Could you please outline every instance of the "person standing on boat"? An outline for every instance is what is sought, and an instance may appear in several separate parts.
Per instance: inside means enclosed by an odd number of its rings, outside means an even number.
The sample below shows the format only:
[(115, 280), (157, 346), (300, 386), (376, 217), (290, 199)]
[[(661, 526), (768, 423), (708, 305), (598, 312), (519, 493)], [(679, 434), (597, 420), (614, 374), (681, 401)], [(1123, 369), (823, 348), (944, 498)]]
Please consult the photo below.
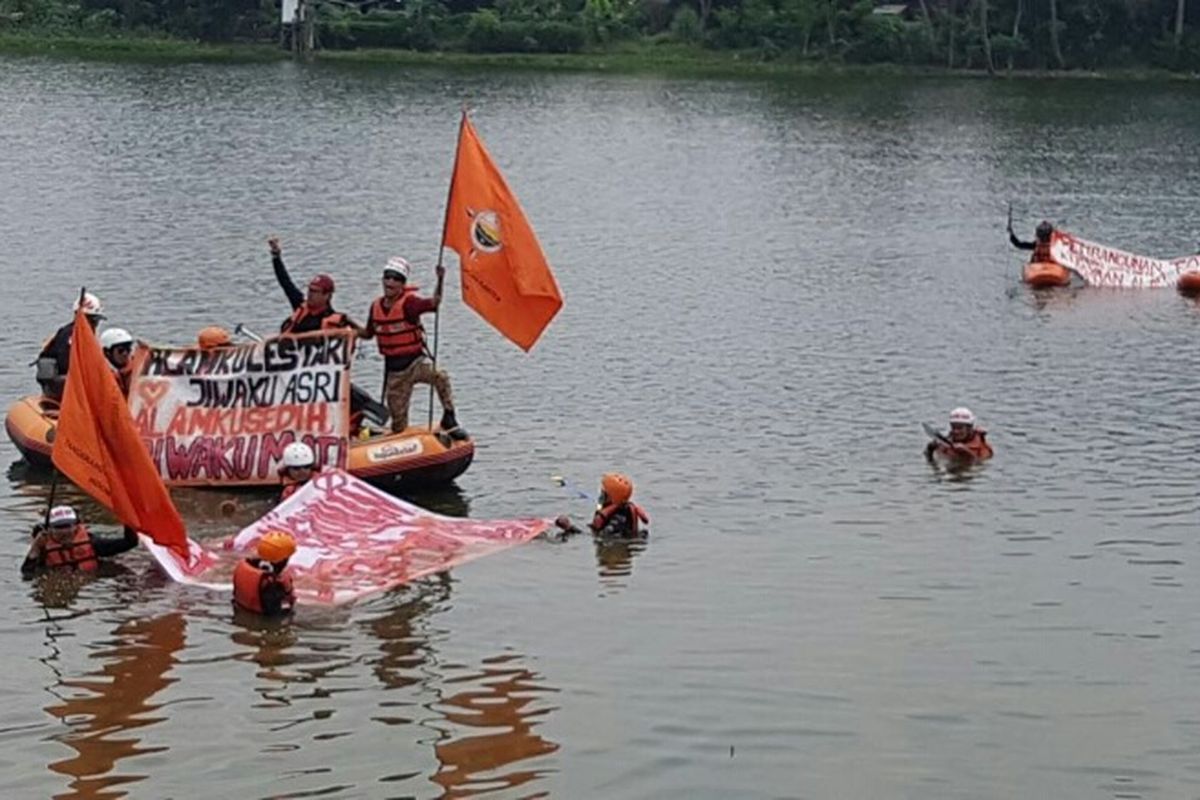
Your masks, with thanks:
[(85, 572), (95, 572), (99, 566), (99, 559), (114, 556), (132, 549), (138, 545), (137, 533), (131, 528), (125, 527), (123, 537), (119, 539), (96, 537), (79, 520), (75, 510), (70, 505), (53, 507), (48, 514), (48, 525), (39, 524), (33, 529), (34, 540), (21, 566), (22, 576), (29, 576), (39, 571), (71, 570)]
[(287, 569), (288, 561), (296, 550), (295, 540), (289, 533), (282, 531), (271, 531), (262, 536), (257, 545), (257, 557), (246, 558), (239, 562), (233, 574), (233, 603), (235, 608), (267, 616), (281, 616), (291, 612), (295, 603), (295, 597), (292, 577)]
[(132, 373), (132, 351), (135, 339), (125, 330), (120, 328), (108, 328), (101, 335), (99, 341), (104, 354), (117, 380), (123, 394), (128, 397)]
[(308, 284), (307, 293), (301, 292), (291, 278), (282, 260), (280, 239), (271, 236), (268, 241), (276, 277), (294, 311), (281, 325), (281, 333), (300, 334), (314, 331), (347, 328), (361, 332), (361, 328), (346, 315), (333, 309), (331, 303), (335, 287), (333, 279), (327, 274), (317, 274)]
[(986, 431), (977, 427), (975, 415), (968, 408), (960, 407), (951, 411), (949, 419), (950, 427), (948, 436), (928, 443), (925, 450), (925, 457), (932, 462), (935, 454), (948, 458), (961, 461), (980, 461), (993, 457), (993, 449), (986, 439)]
[[(36, 362), (37, 368), (37, 380), (46, 396), (56, 400), (61, 400), (69, 367), (71, 338), (74, 327), (74, 318), (72, 321), (61, 327), (44, 345)], [(100, 300), (93, 293), (85, 293), (82, 297), (76, 300), (72, 308), (73, 313), (82, 306), (87, 320), (94, 331), (104, 317)]]
[(1018, 249), (1033, 250), (1029, 263), (1049, 263), (1054, 261), (1051, 252), (1051, 241), (1054, 228), (1050, 221), (1043, 220), (1037, 227), (1035, 231), (1036, 239), (1032, 242), (1024, 242), (1016, 237), (1010, 220), (1008, 226), (1008, 231), (1011, 244)]
[(438, 288), (432, 297), (420, 297), (407, 283), (411, 268), (406, 259), (394, 257), (387, 262), (382, 275), (383, 294), (374, 301), (370, 307), (367, 324), (360, 334), (363, 339), (377, 338), (380, 353), (385, 358), (384, 381), (384, 395), (391, 415), (393, 432), (400, 433), (408, 427), (409, 409), (413, 388), (418, 384), (433, 385), (443, 409), (440, 428), (456, 439), (466, 438), (466, 432), (460, 428), (456, 416), (450, 379), (444, 370), (436, 369), (429, 358), (421, 315), (437, 311), (442, 298), (441, 288), (446, 270), (442, 265), (437, 268)]

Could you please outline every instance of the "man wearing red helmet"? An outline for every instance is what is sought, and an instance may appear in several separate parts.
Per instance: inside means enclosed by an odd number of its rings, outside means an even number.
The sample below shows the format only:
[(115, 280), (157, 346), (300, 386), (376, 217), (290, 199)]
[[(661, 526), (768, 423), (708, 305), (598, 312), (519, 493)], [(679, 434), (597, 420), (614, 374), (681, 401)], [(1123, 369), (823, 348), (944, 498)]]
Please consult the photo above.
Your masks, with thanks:
[(332, 309), (331, 301), (335, 286), (333, 279), (327, 274), (318, 274), (309, 282), (306, 293), (302, 293), (292, 280), (282, 260), (280, 239), (272, 236), (268, 241), (276, 277), (294, 311), (281, 325), (281, 333), (299, 334), (320, 330), (347, 328), (362, 331), (347, 315)]

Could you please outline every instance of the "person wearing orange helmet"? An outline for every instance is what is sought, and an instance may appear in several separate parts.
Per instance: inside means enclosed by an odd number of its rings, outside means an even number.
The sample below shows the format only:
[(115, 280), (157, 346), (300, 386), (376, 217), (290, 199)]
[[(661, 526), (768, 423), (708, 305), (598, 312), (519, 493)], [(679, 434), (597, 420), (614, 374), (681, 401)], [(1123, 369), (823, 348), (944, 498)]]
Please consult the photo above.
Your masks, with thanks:
[(959, 407), (950, 412), (950, 430), (948, 435), (937, 434), (927, 445), (925, 451), (926, 458), (932, 461), (935, 454), (954, 461), (963, 462), (981, 461), (992, 457), (994, 451), (986, 439), (986, 431), (977, 425), (976, 417), (969, 408)]
[(231, 334), (225, 329), (218, 326), (208, 326), (199, 331), (197, 339), (197, 344), (201, 350), (211, 350), (223, 347), (228, 347), (233, 344)]
[[(587, 528), (598, 537), (621, 538), (637, 538), (646, 535), (650, 518), (642, 508), (632, 501), (634, 487), (630, 478), (620, 473), (606, 473), (601, 480), (601, 488), (595, 512)], [(566, 533), (577, 533), (581, 531), (565, 515), (556, 519), (556, 525)]]
[(255, 557), (246, 558), (238, 563), (233, 576), (233, 603), (235, 608), (267, 616), (277, 616), (291, 613), (295, 603), (295, 597), (292, 576), (287, 569), (288, 561), (296, 550), (295, 540), (289, 533), (282, 531), (270, 531), (259, 539)]

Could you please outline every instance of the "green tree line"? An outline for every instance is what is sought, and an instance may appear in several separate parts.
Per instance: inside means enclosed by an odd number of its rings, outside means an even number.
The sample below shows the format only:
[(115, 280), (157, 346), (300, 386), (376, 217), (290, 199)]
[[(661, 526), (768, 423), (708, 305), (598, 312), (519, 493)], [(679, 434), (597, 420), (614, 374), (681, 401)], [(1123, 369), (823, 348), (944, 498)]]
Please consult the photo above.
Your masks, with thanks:
[[(323, 0), (316, 4), (317, 46), (331, 49), (392, 48), (478, 52), (600, 52), (629, 44), (734, 51), (759, 60), (783, 59), (943, 66), (1001, 71), (1015, 69), (1090, 69), (1150, 66), (1200, 72), (1200, 0), (911, 0), (907, 3), (866, 0), (370, 0), (361, 4)], [(274, 42), (280, 39), (278, 0), (0, 0), (0, 31), (44, 35), (164, 35), (205, 42)]]

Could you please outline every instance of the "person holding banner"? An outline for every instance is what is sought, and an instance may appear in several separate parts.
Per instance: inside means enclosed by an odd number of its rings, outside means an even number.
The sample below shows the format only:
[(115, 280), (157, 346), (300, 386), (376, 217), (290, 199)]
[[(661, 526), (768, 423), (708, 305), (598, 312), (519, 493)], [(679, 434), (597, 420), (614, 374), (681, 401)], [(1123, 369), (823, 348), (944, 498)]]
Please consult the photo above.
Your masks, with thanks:
[(1017, 238), (1013, 230), (1010, 216), (1008, 227), (1010, 242), (1015, 248), (1033, 251), (1029, 263), (1053, 263), (1051, 252), (1051, 241), (1054, 228), (1049, 221), (1043, 220), (1037, 227), (1035, 231), (1036, 239), (1031, 242), (1025, 242)]
[(271, 531), (262, 536), (257, 545), (257, 557), (247, 558), (239, 562), (233, 574), (233, 603), (235, 608), (269, 616), (283, 615), (291, 612), (295, 603), (293, 580), (287, 568), (288, 561), (296, 550), (295, 540), (289, 533), (282, 531)]
[(101, 335), (99, 340), (105, 357), (117, 380), (123, 395), (128, 396), (132, 374), (132, 351), (135, 339), (125, 330), (120, 328), (108, 328)]
[(361, 328), (344, 314), (333, 309), (330, 302), (336, 285), (328, 274), (318, 274), (309, 282), (306, 293), (302, 293), (292, 280), (282, 260), (280, 239), (271, 236), (268, 241), (276, 277), (294, 311), (281, 325), (281, 333), (294, 334), (341, 328), (350, 328), (361, 332)]
[(428, 298), (420, 297), (407, 283), (411, 267), (404, 258), (394, 257), (387, 262), (382, 275), (383, 294), (374, 301), (369, 310), (367, 325), (358, 334), (364, 339), (377, 338), (380, 353), (384, 358), (384, 395), (391, 415), (393, 433), (403, 432), (408, 426), (409, 408), (414, 387), (418, 384), (433, 385), (443, 409), (440, 428), (455, 438), (466, 438), (466, 432), (460, 428), (456, 417), (449, 375), (443, 370), (435, 369), (427, 357), (428, 351), (421, 315), (437, 311), (441, 303), (445, 266), (437, 266), (438, 283), (434, 295)]
[(137, 533), (126, 525), (122, 539), (115, 539), (95, 536), (79, 521), (75, 510), (69, 506), (62, 505), (50, 509), (48, 516), (48, 525), (39, 524), (33, 529), (34, 540), (21, 567), (22, 576), (29, 576), (39, 571), (73, 570), (83, 572), (95, 572), (99, 566), (99, 558), (114, 556), (132, 549), (138, 545)]
[[(37, 369), (37, 380), (46, 396), (56, 400), (61, 400), (70, 363), (71, 340), (75, 325), (73, 321), (61, 327), (44, 345), (36, 361)], [(77, 299), (73, 307), (74, 311), (82, 311), (93, 332), (104, 317), (100, 300), (94, 294), (85, 293), (81, 298)]]
[[(592, 521), (588, 524), (588, 528), (597, 538), (635, 539), (648, 535), (649, 516), (640, 506), (632, 501), (634, 487), (630, 477), (619, 473), (606, 473), (601, 480), (601, 489)], [(560, 516), (555, 521), (556, 526), (566, 534), (574, 534), (582, 532), (567, 516)]]
[(316, 466), (315, 454), (310, 446), (302, 442), (293, 442), (284, 449), (280, 474), (283, 486), (280, 496), (277, 503), (281, 503), (290, 497), (301, 488), (319, 472)]

